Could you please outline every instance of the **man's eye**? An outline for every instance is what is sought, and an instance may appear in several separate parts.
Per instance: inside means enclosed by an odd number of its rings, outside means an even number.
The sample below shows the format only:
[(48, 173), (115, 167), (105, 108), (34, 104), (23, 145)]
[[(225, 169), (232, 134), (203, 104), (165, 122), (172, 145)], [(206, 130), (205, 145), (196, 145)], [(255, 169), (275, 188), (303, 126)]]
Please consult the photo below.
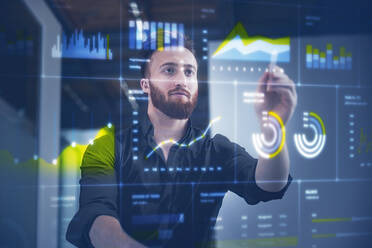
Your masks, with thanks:
[(176, 72), (175, 68), (169, 67), (167, 68), (165, 68), (164, 71), (166, 73), (172, 75)]
[(184, 71), (185, 75), (189, 77), (194, 75), (194, 71), (190, 69), (187, 69)]

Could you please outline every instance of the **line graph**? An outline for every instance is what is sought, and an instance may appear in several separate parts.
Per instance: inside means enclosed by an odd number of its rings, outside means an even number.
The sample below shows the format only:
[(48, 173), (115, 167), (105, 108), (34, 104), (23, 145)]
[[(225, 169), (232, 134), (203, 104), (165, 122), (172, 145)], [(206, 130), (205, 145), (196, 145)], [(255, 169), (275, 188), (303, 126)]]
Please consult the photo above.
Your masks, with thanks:
[(187, 148), (191, 146), (191, 145), (204, 138), (213, 124), (218, 121), (223, 117), (219, 116), (210, 121), (209, 124), (203, 133), (199, 137), (195, 138), (188, 143), (179, 143), (173, 139), (172, 138), (165, 140), (161, 142), (147, 154), (145, 158), (147, 159), (157, 150), (163, 146), (170, 143), (177, 145), (177, 146)]

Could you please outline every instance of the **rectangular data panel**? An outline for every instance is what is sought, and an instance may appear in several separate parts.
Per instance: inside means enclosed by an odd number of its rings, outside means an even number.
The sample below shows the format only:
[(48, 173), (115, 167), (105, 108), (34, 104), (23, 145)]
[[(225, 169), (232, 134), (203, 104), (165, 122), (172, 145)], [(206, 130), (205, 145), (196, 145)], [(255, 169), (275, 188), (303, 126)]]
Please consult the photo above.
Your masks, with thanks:
[(372, 119), (370, 114), (372, 101), (372, 88), (341, 88), (339, 91), (339, 117), (338, 121), (339, 125), (338, 131), (339, 147), (339, 174), (340, 178), (372, 178)]
[(88, 4), (83, 1), (75, 1), (68, 4), (49, 2), (51, 8), (58, 12), (62, 12), (67, 8), (72, 18), (71, 24), (61, 27), (61, 33), (54, 30), (48, 30), (48, 39), (44, 51), (44, 72), (46, 76), (57, 76), (55, 70), (56, 65), (62, 63), (61, 72), (62, 76), (78, 76), (119, 78), (120, 74), (121, 45), (120, 40), (120, 13), (121, 3), (111, 0), (105, 3), (93, 4)]
[(175, 245), (168, 242), (182, 242), (182, 244), (189, 244), (192, 240), (192, 227), (193, 223), (192, 212), (193, 203), (192, 198), (192, 185), (169, 185), (125, 185), (121, 188), (123, 193), (120, 201), (123, 207), (121, 211), (122, 225), (125, 231), (134, 238), (149, 247), (175, 247)]
[(305, 183), (301, 185), (301, 230), (302, 236), (301, 247), (321, 248), (324, 247), (370, 247), (372, 244), (372, 214), (371, 216), (372, 202), (369, 196), (372, 194), (371, 181), (350, 181), (348, 182), (327, 182)]
[[(218, 247), (296, 247), (298, 242), (297, 232), (298, 228), (297, 224), (298, 204), (298, 195), (297, 184), (293, 183), (289, 188), (283, 199), (270, 201), (265, 203), (261, 202), (256, 205), (250, 205), (242, 198), (230, 190), (225, 194), (226, 186), (212, 184), (199, 186), (195, 191), (194, 200), (195, 226), (199, 223), (207, 224), (208, 228), (212, 233), (213, 243)], [(226, 185), (231, 190), (247, 187), (245, 183), (241, 183), (234, 185)], [(222, 202), (221, 209), (214, 215), (207, 214), (215, 209), (215, 205)]]
[[(298, 11), (295, 6), (285, 5), (269, 5), (250, 3), (246, 3), (239, 1), (234, 3), (234, 21), (224, 22), (219, 28), (220, 32), (209, 40), (209, 61), (210, 59), (209, 71), (210, 79), (225, 80), (252, 81), (256, 81), (267, 68), (270, 63), (274, 62), (281, 66), (293, 80), (297, 81), (297, 23)], [(275, 28), (272, 27), (275, 22)]]
[[(241, 84), (237, 88), (237, 137), (238, 143), (246, 148), (249, 153), (256, 157), (260, 156), (272, 158), (278, 155), (281, 150), (282, 141), (286, 143), (289, 151), (291, 172), (292, 176), (297, 179), (333, 179), (336, 175), (336, 127), (336, 88), (312, 87), (297, 87), (298, 101), (295, 112), (293, 113), (292, 118), (285, 126), (284, 130), (275, 112), (268, 109), (266, 113), (262, 113), (259, 117), (254, 109), (255, 104), (259, 104), (263, 101), (269, 101), (269, 96), (260, 95), (256, 91), (256, 85), (245, 85)], [(265, 118), (266, 128), (272, 127), (278, 135), (271, 139), (262, 137), (259, 122)], [(317, 96), (319, 100), (315, 102), (313, 96)]]
[(339, 84), (356, 85), (359, 77), (359, 50), (358, 46), (359, 42), (359, 36), (355, 35), (349, 35), (354, 33), (359, 24), (357, 16), (352, 10), (348, 11), (344, 9), (312, 8), (301, 8), (301, 40), (300, 44), (301, 58), (300, 64), (301, 74), (300, 82), (310, 84)]
[(308, 179), (334, 179), (336, 176), (336, 92), (335, 88), (315, 87), (297, 87), (298, 101), (297, 106), (292, 118), (289, 122), (286, 127), (287, 134), (286, 139), (290, 156), (291, 170), (295, 178)]
[[(184, 46), (188, 46), (185, 42), (185, 37), (187, 41), (192, 39), (192, 10), (191, 5), (187, 0), (178, 1), (178, 8), (173, 8), (172, 11), (163, 11), (169, 8), (169, 1), (156, 1), (156, 9), (152, 10), (154, 7), (151, 2), (135, 3), (129, 8), (123, 9), (123, 16), (121, 25), (123, 29), (122, 42), (122, 60), (121, 69), (125, 78), (138, 79), (143, 77), (141, 70), (149, 61), (148, 56), (155, 51), (161, 51), (174, 50)], [(152, 14), (139, 17), (138, 13), (146, 13), (150, 9)]]

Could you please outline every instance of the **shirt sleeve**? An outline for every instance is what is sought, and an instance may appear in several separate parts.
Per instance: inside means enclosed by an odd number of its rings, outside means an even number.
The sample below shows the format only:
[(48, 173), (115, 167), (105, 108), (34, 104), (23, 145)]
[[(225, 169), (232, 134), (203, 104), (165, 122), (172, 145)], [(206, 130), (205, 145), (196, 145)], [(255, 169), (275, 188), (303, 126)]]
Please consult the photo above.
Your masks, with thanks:
[(96, 217), (103, 215), (107, 215), (119, 219), (118, 214), (118, 201), (117, 196), (118, 194), (116, 173), (114, 168), (115, 152), (114, 146), (115, 146), (113, 135), (105, 135), (95, 140), (93, 144), (89, 145), (83, 157), (81, 168), (80, 190), (79, 207), (78, 211), (69, 224), (66, 235), (66, 239), (77, 247), (93, 247), (90, 241), (89, 234), (90, 229)]
[(230, 175), (235, 183), (229, 184), (228, 189), (243, 198), (244, 198), (247, 203), (253, 205), (262, 201), (264, 202), (276, 199), (282, 199), (292, 180), (291, 174), (288, 177), (288, 181), (284, 188), (277, 192), (271, 192), (261, 189), (257, 184), (255, 178), (255, 173), (258, 160), (254, 158), (242, 147), (237, 144), (230, 141), (224, 135), (216, 134), (213, 139), (213, 146), (216, 158), (223, 163), (224, 167), (228, 172), (226, 175)]

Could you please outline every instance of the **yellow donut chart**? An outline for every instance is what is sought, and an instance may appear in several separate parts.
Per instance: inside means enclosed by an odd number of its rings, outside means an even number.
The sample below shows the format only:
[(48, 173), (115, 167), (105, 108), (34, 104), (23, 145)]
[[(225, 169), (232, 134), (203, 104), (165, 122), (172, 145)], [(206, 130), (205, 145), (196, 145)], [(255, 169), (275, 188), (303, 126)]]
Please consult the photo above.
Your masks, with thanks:
[(278, 114), (273, 111), (263, 112), (262, 118), (264, 122), (263, 124), (264, 128), (272, 129), (273, 134), (273, 138), (268, 142), (262, 133), (253, 133), (252, 138), (253, 144), (256, 151), (261, 157), (269, 159), (273, 158), (279, 154), (283, 148), (285, 143), (286, 135), (286, 131), (285, 127), (281, 118)]
[(281, 128), (282, 135), (282, 139), (281, 140), (280, 145), (276, 152), (270, 155), (270, 158), (272, 158), (276, 156), (280, 153), (284, 146), (286, 137), (286, 130), (282, 120), (280, 116), (274, 112), (272, 111), (270, 111), (269, 114), (270, 115), (275, 117), (279, 123)]

